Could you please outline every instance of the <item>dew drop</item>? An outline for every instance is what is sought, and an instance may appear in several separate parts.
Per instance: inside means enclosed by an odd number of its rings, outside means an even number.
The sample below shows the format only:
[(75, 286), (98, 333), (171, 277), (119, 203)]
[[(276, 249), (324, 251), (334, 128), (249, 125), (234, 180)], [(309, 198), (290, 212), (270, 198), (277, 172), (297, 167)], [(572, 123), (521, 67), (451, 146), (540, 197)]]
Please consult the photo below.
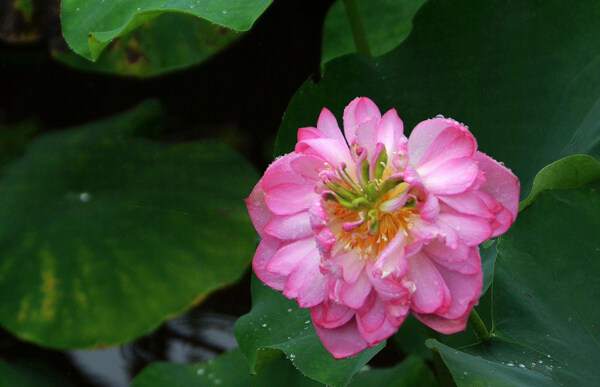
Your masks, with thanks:
[(445, 116), (441, 114), (438, 114), (434, 117), (440, 119), (445, 119)]
[(221, 379), (215, 379), (214, 382), (214, 384), (219, 385), (222, 383)]
[(82, 202), (86, 203), (89, 202), (90, 198), (90, 197), (89, 193), (85, 192), (82, 192), (79, 196), (79, 200)]
[(222, 14), (227, 14), (227, 10), (222, 10)]
[(200, 375), (201, 376), (205, 374), (205, 370), (201, 368), (202, 369), (198, 369), (197, 371), (197, 375)]
[(261, 325), (264, 329), (265, 328), (267, 327), (267, 324), (265, 323)]

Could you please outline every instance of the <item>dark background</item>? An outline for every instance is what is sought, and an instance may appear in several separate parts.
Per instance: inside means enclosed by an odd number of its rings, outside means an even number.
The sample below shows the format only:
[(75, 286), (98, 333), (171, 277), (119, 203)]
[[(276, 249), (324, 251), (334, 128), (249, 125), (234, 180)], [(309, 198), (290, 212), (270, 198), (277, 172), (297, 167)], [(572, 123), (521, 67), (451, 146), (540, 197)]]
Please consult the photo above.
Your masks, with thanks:
[[(78, 71), (53, 60), (50, 54), (50, 48), (63, 44), (57, 10), (57, 0), (47, 0), (36, 13), (36, 27), (41, 38), (34, 42), (15, 44), (0, 40), (0, 129), (5, 131), (24, 121), (34, 122), (37, 133), (75, 126), (124, 111), (147, 99), (154, 98), (160, 101), (167, 114), (166, 128), (162, 134), (163, 141), (185, 141), (206, 137), (218, 137), (244, 154), (261, 172), (271, 160), (274, 139), (289, 100), (301, 84), (319, 70), (322, 28), (326, 13), (333, 0), (277, 0), (267, 10), (250, 31), (225, 50), (199, 66), (147, 80), (141, 80)], [(151, 335), (112, 351), (114, 358), (103, 364), (100, 354), (95, 360), (106, 373), (117, 372), (118, 363), (125, 363), (126, 372), (132, 376), (152, 360), (170, 360), (170, 348), (180, 346), (179, 356), (191, 362), (199, 362), (215, 356), (232, 345), (226, 340), (198, 335), (204, 330), (221, 331), (233, 338), (232, 326), (235, 318), (250, 310), (250, 271), (241, 282), (230, 288), (212, 295), (207, 301), (186, 315), (167, 324)], [(0, 357), (14, 364), (34, 365), (39, 369), (49, 368), (79, 385), (97, 386), (108, 385), (102, 378), (91, 376), (95, 371), (77, 363), (78, 354), (48, 350), (20, 341), (0, 328)], [(0, 0), (0, 36), (20, 27), (7, 11), (12, 0)]]

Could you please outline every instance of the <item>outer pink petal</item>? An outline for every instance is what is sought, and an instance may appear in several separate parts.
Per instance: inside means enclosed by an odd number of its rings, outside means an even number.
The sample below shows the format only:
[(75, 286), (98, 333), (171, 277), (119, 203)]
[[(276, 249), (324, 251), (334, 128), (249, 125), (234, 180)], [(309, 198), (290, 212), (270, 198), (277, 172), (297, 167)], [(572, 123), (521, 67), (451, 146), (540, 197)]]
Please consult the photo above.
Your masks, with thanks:
[(465, 275), (480, 274), (481, 272), (481, 260), (479, 254), (479, 250), (477, 246), (468, 247), (460, 241), (456, 249), (452, 249), (440, 242), (436, 241), (435, 243), (431, 243), (423, 249), (423, 253), (433, 260), (438, 266), (442, 266), (448, 269)]
[(262, 239), (256, 251), (253, 261), (253, 269), (259, 279), (267, 285), (277, 290), (283, 290), (286, 281), (286, 277), (279, 274), (273, 273), (266, 270), (266, 265), (280, 246), (281, 242), (274, 238), (267, 237)]
[(289, 153), (277, 159), (269, 166), (260, 182), (264, 190), (268, 191), (275, 186), (286, 183), (301, 184), (310, 184), (314, 185), (314, 181), (311, 181), (303, 177), (294, 171), (291, 166), (291, 162), (295, 159), (302, 156), (295, 153)]
[(318, 139), (312, 139), (299, 142), (296, 144), (295, 151), (297, 154), (310, 155), (321, 157), (326, 162), (333, 166), (337, 166), (342, 162), (348, 165), (352, 165), (352, 159), (348, 148), (346, 144), (339, 141), (328, 138), (320, 138)]
[(403, 123), (399, 117), (395, 109), (392, 109), (384, 114), (377, 128), (377, 142), (380, 142), (384, 144), (388, 153), (388, 158), (391, 159), (392, 153), (398, 151), (399, 147), (406, 144), (408, 140), (403, 133)]
[(409, 160), (422, 174), (426, 174), (440, 165), (454, 159), (465, 158), (471, 158), (476, 151), (477, 147), (476, 141), (472, 134), (463, 125), (457, 124), (445, 129), (437, 135), (435, 139), (430, 144), (426, 152), (416, 165), (413, 160)]
[(265, 202), (270, 211), (277, 215), (292, 215), (302, 211), (306, 211), (312, 204), (315, 200), (319, 200), (319, 195), (314, 192), (314, 186), (310, 185), (306, 185), (289, 183), (285, 183), (274, 187), (264, 193)]
[(479, 171), (477, 163), (473, 158), (466, 158), (454, 159), (446, 162), (440, 165), (426, 174), (422, 174), (420, 170), (417, 169), (424, 183), (426, 188), (435, 194), (448, 195), (463, 193), (471, 187), (478, 177)]
[(325, 300), (324, 302), (315, 306), (310, 309), (311, 317), (315, 325), (318, 325), (324, 328), (331, 329), (336, 328), (347, 323), (355, 315), (355, 311), (347, 306), (335, 303), (328, 300)]
[(317, 128), (327, 137), (338, 141), (345, 144), (345, 139), (339, 127), (336, 119), (334, 115), (327, 109), (323, 108), (318, 119)]
[(316, 249), (316, 245), (313, 237), (300, 240), (289, 243), (282, 244), (273, 255), (265, 267), (269, 272), (276, 273), (287, 276), (309, 255), (313, 253)]
[(427, 152), (432, 143), (436, 140), (437, 136), (443, 131), (448, 128), (459, 124), (455, 121), (451, 119), (436, 118), (435, 118), (420, 122), (412, 131), (408, 139), (408, 149), (409, 159), (412, 165), (417, 166), (420, 164), (421, 159)]
[(390, 336), (397, 331), (397, 327), (392, 326), (387, 319), (387, 314), (385, 304), (377, 296), (376, 292), (372, 292), (368, 302), (358, 312), (356, 316), (357, 325), (360, 333), (370, 346), (376, 345), (376, 344)]
[[(439, 265), (438, 269), (444, 279), (444, 281), (450, 290), (452, 301), (449, 308), (443, 313), (437, 313), (442, 317), (449, 319), (454, 319), (459, 318), (470, 310), (473, 305), (477, 303), (482, 291), (482, 279), (481, 268), (479, 259), (479, 272), (471, 275), (462, 274), (458, 272), (450, 270), (443, 266)], [(479, 253), (475, 256), (479, 258)], [(473, 249), (478, 250), (475, 246)], [(477, 260), (472, 261), (477, 263)]]
[(379, 110), (373, 101), (365, 97), (360, 97), (355, 99), (345, 108), (343, 118), (345, 136), (350, 146), (354, 145), (356, 141), (356, 131), (359, 125), (372, 119), (380, 119), (381, 115)]
[(265, 225), (264, 230), (265, 233), (273, 237), (283, 240), (296, 240), (305, 238), (312, 235), (311, 226), (308, 211), (304, 211), (293, 215), (283, 216), (275, 216), (271, 218), (269, 222)]
[(289, 162), (290, 167), (294, 173), (300, 176), (310, 183), (306, 184), (316, 184), (321, 181), (321, 176), (320, 178), (319, 172), (325, 168), (324, 161), (320, 157), (312, 156), (300, 155)]
[(250, 217), (255, 228), (259, 235), (263, 238), (265, 237), (264, 227), (266, 226), (271, 219), (273, 215), (266, 205), (264, 199), (264, 190), (260, 182), (254, 187), (254, 188), (249, 198), (244, 200), (246, 204)]
[(494, 207), (493, 203), (486, 203), (478, 191), (469, 191), (456, 195), (440, 195), (439, 199), (446, 204), (458, 212), (466, 214), (473, 215), (486, 219), (490, 219), (494, 217), (493, 213), (490, 209), (488, 205)]
[(431, 328), (441, 333), (446, 334), (451, 334), (465, 330), (468, 319), (470, 313), (470, 309), (463, 315), (458, 318), (450, 320), (439, 316), (435, 314), (425, 314), (413, 313), (414, 316), (420, 321)]
[(283, 295), (289, 298), (294, 298), (298, 301), (299, 306), (303, 308), (317, 305), (324, 301), (327, 297), (327, 278), (320, 272), (320, 256), (318, 251), (315, 247), (315, 250), (302, 259), (288, 277), (283, 290)]
[(485, 241), (493, 234), (488, 222), (484, 219), (475, 216), (462, 214), (453, 212), (442, 212), (439, 216), (438, 224), (442, 224), (446, 226), (446, 230), (451, 229), (463, 242), (469, 246), (475, 246)]
[(518, 178), (508, 169), (490, 157), (480, 152), (476, 152), (475, 157), (479, 164), (479, 168), (483, 171), (486, 181), (479, 189), (487, 193), (509, 210), (515, 220), (518, 212), (520, 186)]
[(432, 313), (450, 304), (450, 292), (446, 286), (440, 273), (426, 255), (422, 253), (419, 253), (409, 257), (409, 269), (407, 275), (407, 279), (411, 280), (416, 285), (416, 289), (412, 295), (411, 301), (412, 303), (411, 309), (419, 313)]
[(325, 137), (322, 132), (320, 132), (317, 128), (311, 127), (305, 127), (299, 129), (297, 134), (297, 138), (298, 142), (307, 140), (323, 138)]
[(334, 358), (339, 359), (355, 355), (366, 348), (368, 347), (366, 342), (358, 330), (357, 324), (355, 319), (352, 319), (345, 324), (334, 329), (327, 329), (315, 324), (313, 324), (321, 341), (327, 350), (332, 354)]

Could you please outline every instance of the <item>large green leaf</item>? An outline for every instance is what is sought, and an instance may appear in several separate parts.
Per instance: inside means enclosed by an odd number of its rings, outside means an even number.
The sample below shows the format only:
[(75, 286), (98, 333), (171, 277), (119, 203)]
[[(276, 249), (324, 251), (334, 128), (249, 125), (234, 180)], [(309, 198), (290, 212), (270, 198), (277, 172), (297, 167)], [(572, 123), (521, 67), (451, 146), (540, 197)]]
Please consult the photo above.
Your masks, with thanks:
[(353, 357), (340, 360), (335, 360), (322, 345), (312, 324), (309, 311), (305, 308), (299, 308), (295, 300), (290, 300), (263, 284), (253, 275), (252, 284), (252, 292), (253, 306), (251, 312), (238, 319), (235, 326), (235, 334), (242, 351), (248, 359), (250, 370), (254, 373), (259, 372), (282, 351), (293, 364), (305, 375), (326, 384), (336, 386), (346, 386), (351, 380), (353, 375), (359, 370), (378, 352), (385, 346), (385, 341), (374, 348), (368, 349)]
[(73, 67), (84, 70), (142, 77), (153, 76), (198, 64), (225, 47), (240, 36), (240, 32), (217, 25), (206, 20), (179, 13), (164, 13), (154, 19), (148, 21), (133, 31), (116, 38), (110, 44), (100, 55), (94, 63), (68, 50), (64, 51), (53, 51), (53, 57)]
[[(62, 0), (61, 17), (63, 34), (70, 47), (78, 54), (94, 62), (107, 45), (115, 39), (126, 35), (148, 21), (166, 13), (178, 13), (200, 18), (227, 28), (240, 31), (248, 30), (254, 22), (270, 4), (272, 0), (209, 0), (205, 1), (195, 0), (134, 0), (130, 1), (110, 0)], [(163, 43), (178, 45), (182, 41), (190, 38), (179, 30), (168, 32), (174, 41)]]
[(238, 279), (246, 269), (254, 247), (254, 233), (242, 201), (258, 178), (253, 169), (237, 154), (216, 142), (202, 142), (168, 146), (133, 135), (138, 131), (147, 131), (160, 121), (159, 108), (154, 104), (145, 104), (125, 114), (78, 128), (40, 136), (30, 144), (22, 158), (8, 166), (0, 182), (0, 323), (20, 338), (56, 348), (79, 348), (113, 345), (129, 341), (154, 329), (164, 320), (183, 312), (214, 290)]
[(327, 63), (321, 82), (306, 81), (290, 102), (278, 136), (275, 153), (282, 154), (293, 149), (298, 128), (315, 125), (320, 110), (326, 106), (340, 119), (344, 108), (356, 96), (367, 96), (373, 99), (383, 111), (395, 107), (403, 120), (408, 133), (419, 121), (441, 114), (452, 117), (468, 125), (477, 138), (481, 150), (506, 163), (521, 178), (523, 194), (527, 192), (537, 171), (546, 164), (575, 152), (600, 156), (598, 136), (600, 108), (600, 39), (600, 8), (595, 0), (584, 0), (575, 2), (519, 0), (500, 1), (432, 0), (425, 3), (413, 20), (413, 32), (399, 47), (379, 58), (367, 58), (350, 54)]
[(559, 160), (543, 168), (536, 176), (533, 182), (532, 189), (528, 196), (520, 205), (521, 210), (531, 204), (542, 191), (550, 189), (566, 189), (579, 187), (589, 182), (600, 178), (600, 163), (590, 156), (586, 155), (572, 155)]
[(595, 306), (600, 296), (600, 285), (597, 280), (600, 275), (600, 256), (597, 237), (600, 233), (600, 180), (591, 185), (571, 190), (546, 190), (538, 194), (537, 199), (521, 212), (514, 226), (500, 240), (493, 287), (493, 338), (488, 342), (458, 351), (433, 341), (427, 344), (439, 350), (459, 386), (486, 385), (563, 385), (594, 386), (600, 379), (600, 336), (597, 325), (600, 320), (600, 310)]
[[(406, 0), (402, 1), (390, 0), (358, 0), (357, 4), (365, 27), (372, 55), (379, 56), (388, 52), (401, 43), (409, 34), (412, 28), (412, 18), (426, 0)], [(348, 17), (342, 0), (338, 0), (332, 5), (327, 14), (324, 24), (322, 50), (322, 64), (342, 55), (356, 52)]]
[(134, 380), (131, 387), (136, 387), (207, 386), (212, 387), (216, 385), (248, 387), (285, 386), (321, 386), (322, 384), (304, 377), (282, 355), (271, 362), (265, 370), (258, 375), (251, 375), (249, 371), (247, 361), (239, 349), (236, 349), (207, 362), (196, 365), (189, 365), (160, 362), (149, 364)]
[(41, 386), (48, 387), (68, 387), (73, 385), (58, 371), (54, 369), (50, 366), (40, 361), (32, 360), (27, 362), (23, 361), (7, 363), (0, 358), (0, 387), (37, 387)]
[[(212, 386), (218, 385), (243, 387), (250, 386), (262, 387), (297, 386), (307, 387), (314, 386), (323, 386), (319, 382), (306, 378), (286, 360), (284, 356), (279, 356), (275, 359), (258, 375), (251, 375), (248, 369), (247, 362), (240, 350), (236, 349), (222, 355), (215, 359), (199, 365), (189, 365), (159, 362), (150, 364), (134, 380), (131, 387)], [(351, 385), (357, 387), (378, 385), (385, 386), (406, 387), (418, 385), (423, 387), (435, 386), (435, 379), (431, 371), (423, 361), (415, 357), (409, 357), (394, 367), (381, 369), (363, 369), (356, 376)]]

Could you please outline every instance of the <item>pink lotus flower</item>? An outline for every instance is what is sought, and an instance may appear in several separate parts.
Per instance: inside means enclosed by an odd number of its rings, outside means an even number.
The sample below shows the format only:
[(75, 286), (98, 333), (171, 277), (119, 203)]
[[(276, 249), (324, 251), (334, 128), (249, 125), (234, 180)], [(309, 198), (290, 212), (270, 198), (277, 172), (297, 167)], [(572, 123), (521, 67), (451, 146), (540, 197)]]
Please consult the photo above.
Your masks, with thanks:
[(511, 171), (478, 150), (476, 140), (465, 126), (451, 119), (437, 118), (424, 121), (416, 126), (407, 140), (403, 133), (403, 125), (394, 108), (382, 116), (376, 105), (367, 98), (356, 98), (344, 110), (344, 136), (331, 112), (323, 108), (316, 127), (300, 128), (295, 150), (273, 162), (246, 201), (253, 224), (262, 238), (253, 261), (254, 271), (265, 284), (296, 300), (300, 307), (310, 308), (313, 323), (323, 344), (336, 359), (351, 356), (386, 339), (396, 332), (409, 312), (429, 327), (447, 335), (464, 329), (472, 307), (477, 304), (482, 288), (482, 273), (478, 245), (487, 239), (502, 234), (514, 221), (518, 211), (519, 181)]

